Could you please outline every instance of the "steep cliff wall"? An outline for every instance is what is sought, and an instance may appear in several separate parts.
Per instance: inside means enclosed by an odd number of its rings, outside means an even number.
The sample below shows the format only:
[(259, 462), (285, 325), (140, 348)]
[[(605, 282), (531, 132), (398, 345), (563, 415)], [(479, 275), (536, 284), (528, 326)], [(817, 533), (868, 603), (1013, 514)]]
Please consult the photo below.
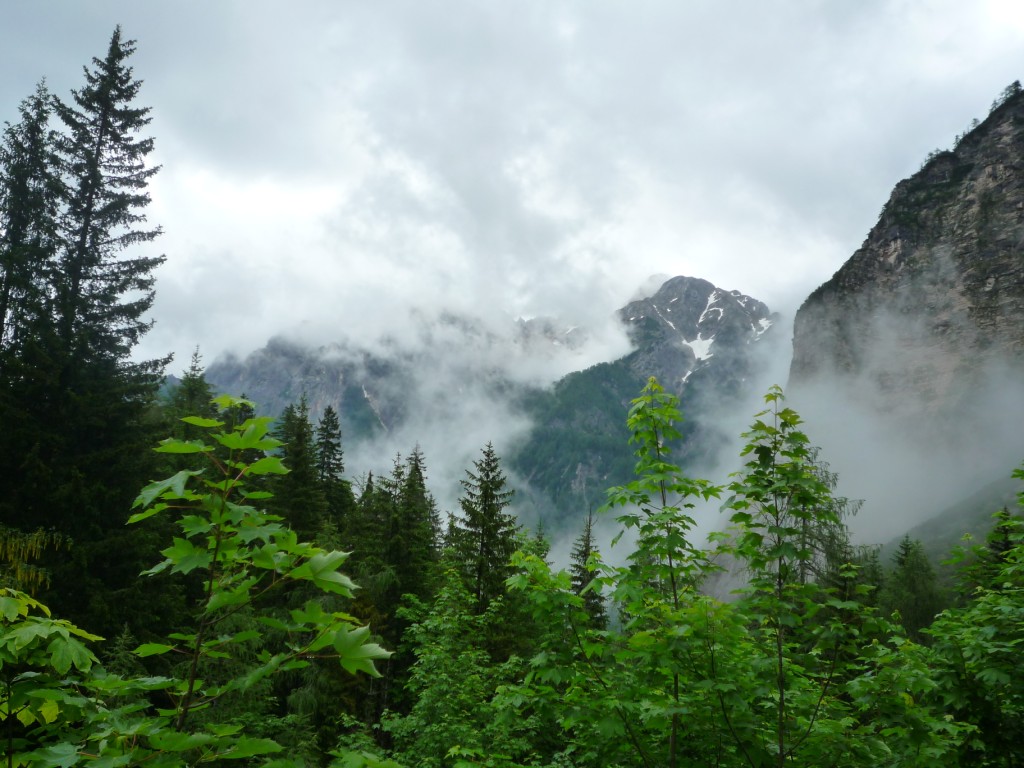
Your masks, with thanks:
[(1005, 100), (949, 151), (933, 154), (918, 173), (898, 184), (863, 245), (828, 282), (809, 295), (795, 318), (790, 386), (795, 392), (825, 377), (838, 377), (875, 402), (879, 410), (931, 412), (968, 399), (991, 367), (1012, 368), (1024, 362), (1024, 94), (1011, 87)]

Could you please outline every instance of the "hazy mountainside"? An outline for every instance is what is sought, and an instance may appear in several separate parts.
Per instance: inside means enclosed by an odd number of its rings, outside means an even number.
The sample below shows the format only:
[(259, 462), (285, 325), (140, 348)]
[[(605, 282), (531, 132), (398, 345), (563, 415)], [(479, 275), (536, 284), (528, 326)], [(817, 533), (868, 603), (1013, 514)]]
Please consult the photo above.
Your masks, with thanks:
[(861, 386), (871, 386), (871, 397), (881, 395), (881, 407), (907, 407), (909, 394), (920, 407), (931, 410), (969, 396), (989, 364), (1018, 365), (1024, 360), (1024, 262), (1021, 249), (1024, 238), (1024, 94), (1011, 94), (988, 118), (960, 139), (953, 150), (934, 154), (917, 174), (899, 183), (862, 246), (829, 281), (812, 293), (796, 315), (791, 380), (797, 387), (818, 377), (839, 374)]
[(748, 383), (772, 355), (765, 350), (775, 318), (764, 304), (738, 292), (721, 290), (704, 280), (679, 276), (664, 283), (653, 295), (632, 302), (617, 312), (633, 346), (630, 354), (565, 375), (542, 380), (554, 360), (564, 368), (589, 343), (586, 329), (566, 327), (551, 319), (520, 320), (498, 332), (473, 319), (446, 314), (434, 318), (418, 317), (414, 341), (383, 340), (371, 346), (348, 341), (314, 349), (279, 337), (242, 360), (228, 357), (210, 365), (206, 376), (216, 389), (246, 394), (272, 415), (305, 394), (315, 416), (330, 404), (340, 413), (346, 453), (356, 458), (349, 466), (357, 471), (384, 469), (395, 451), (405, 452), (420, 444), (436, 478), (455, 487), (474, 450), (492, 439), (519, 478), (520, 510), (543, 514), (549, 527), (568, 515), (575, 525), (588, 506), (602, 503), (606, 486), (627, 480), (634, 463), (624, 423), (629, 404), (650, 376), (656, 376), (668, 390), (682, 396), (687, 434), (701, 434), (682, 455), (683, 460), (709, 459), (729, 436), (708, 409), (733, 406), (752, 391)]
[(721, 415), (756, 397), (756, 375), (768, 367), (774, 335), (768, 333), (777, 319), (763, 303), (734, 291), (720, 290), (706, 280), (677, 276), (665, 282), (653, 296), (635, 300), (617, 312), (636, 348), (628, 356), (568, 375), (549, 390), (535, 392), (527, 404), (534, 426), (525, 445), (513, 456), (513, 465), (542, 497), (538, 504), (562, 511), (577, 510), (575, 517), (604, 502), (606, 487), (627, 481), (632, 476), (634, 461), (624, 421), (630, 403), (650, 376), (655, 376), (667, 390), (680, 397), (684, 418), (684, 441), (676, 457), (689, 468), (715, 464), (718, 452), (734, 435)]
[(953, 150), (933, 153), (918, 173), (898, 183), (863, 244), (830, 280), (813, 292), (795, 315), (790, 391), (797, 408), (808, 419), (812, 438), (822, 435), (824, 453), (848, 481), (848, 494), (867, 498), (868, 525), (877, 536), (896, 535), (996, 479), (1005, 478), (1024, 455), (1019, 425), (1024, 406), (1024, 95), (1016, 82), (998, 100), (987, 118), (958, 139)]
[(261, 412), (276, 415), (305, 394), (313, 413), (320, 414), (327, 405), (333, 405), (339, 413), (344, 433), (351, 439), (360, 440), (386, 430), (389, 423), (401, 418), (402, 398), (385, 396), (385, 392), (402, 386), (403, 368), (383, 357), (341, 344), (312, 350), (281, 337), (275, 337), (263, 348), (241, 359), (231, 356), (217, 360), (207, 369), (207, 377), (217, 390), (243, 394), (256, 402)]

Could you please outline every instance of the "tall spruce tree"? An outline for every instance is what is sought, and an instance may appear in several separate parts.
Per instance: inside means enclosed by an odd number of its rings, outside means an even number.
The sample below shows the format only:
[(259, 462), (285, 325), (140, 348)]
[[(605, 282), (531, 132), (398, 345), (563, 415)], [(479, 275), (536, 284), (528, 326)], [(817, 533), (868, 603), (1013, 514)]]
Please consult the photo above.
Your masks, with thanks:
[(921, 542), (905, 535), (893, 556), (893, 570), (887, 579), (881, 602), (886, 612), (898, 611), (903, 625), (909, 637), (916, 642), (927, 642), (928, 638), (922, 631), (930, 625), (938, 613), (947, 605), (937, 582), (936, 575)]
[(165, 260), (162, 256), (123, 255), (126, 249), (155, 240), (161, 229), (146, 227), (144, 210), (149, 203), (148, 182), (160, 168), (145, 163), (154, 146), (152, 138), (137, 136), (150, 123), (149, 109), (134, 104), (142, 83), (135, 79), (127, 61), (135, 49), (135, 41), (123, 40), (118, 26), (112, 35), (105, 59), (93, 58), (93, 69), (85, 68), (86, 86), (73, 92), (71, 103), (56, 100), (55, 109), (64, 129), (59, 148), (67, 181), (59, 280), (56, 286), (56, 306), (60, 335), (67, 354), (62, 375), (71, 382), (83, 362), (105, 359), (120, 366), (128, 383), (147, 390), (168, 361), (162, 360), (128, 364), (130, 351), (152, 324), (143, 318), (154, 300), (152, 271)]
[(274, 494), (272, 509), (283, 516), (303, 540), (314, 539), (327, 514), (327, 501), (318, 480), (316, 445), (313, 428), (309, 420), (309, 408), (307, 399), (304, 393), (298, 404), (291, 404), (285, 408), (273, 436), (283, 442), (281, 449), (283, 459), (290, 472), (275, 478), (271, 489)]
[[(139, 362), (131, 359), (133, 349), (151, 324), (145, 317), (153, 302), (153, 271), (164, 258), (140, 255), (133, 250), (151, 241), (160, 230), (144, 227), (148, 182), (157, 169), (146, 164), (154, 140), (137, 136), (149, 122), (148, 109), (135, 105), (140, 86), (127, 62), (135, 47), (116, 28), (104, 57), (85, 69), (85, 85), (66, 102), (54, 98), (50, 103), (61, 130), (50, 135), (41, 126), (48, 115), (44, 89), (29, 101), (23, 128), (31, 125), (38, 149), (32, 164), (36, 198), (32, 206), (27, 255), (36, 271), (32, 311), (12, 350), (12, 375), (4, 375), (0, 400), (6, 433), (0, 437), (0, 458), (17, 479), (7, 490), (7, 522), (18, 529), (53, 528), (71, 537), (74, 546), (52, 562), (54, 591), (46, 598), (55, 609), (104, 634), (119, 631), (126, 618), (146, 620), (161, 608), (136, 582), (139, 569), (152, 558), (142, 542), (123, 542), (123, 527), (135, 488), (152, 473), (150, 412), (167, 358)], [(17, 167), (8, 154), (3, 165), (7, 174)], [(48, 167), (56, 161), (60, 185)], [(9, 219), (12, 209), (6, 201), (3, 216)], [(23, 289), (15, 280), (10, 296)]]
[(458, 523), (457, 544), (470, 591), (474, 597), (477, 611), (482, 612), (496, 598), (505, 593), (505, 579), (512, 574), (510, 559), (516, 548), (517, 525), (513, 516), (506, 511), (515, 492), (508, 488), (500, 464), (500, 460), (492, 444), (488, 443), (483, 450), (481, 459), (474, 462), (474, 471), (467, 470), (465, 479), (461, 481), (464, 493), (460, 500), (463, 517)]
[(316, 455), (317, 464), (316, 469), (318, 482), (326, 499), (328, 517), (339, 530), (343, 528), (356, 503), (350, 482), (343, 477), (344, 469), (341, 428), (338, 413), (332, 405), (326, 405), (315, 431)]
[(343, 453), (341, 445), (341, 430), (339, 416), (333, 405), (327, 405), (324, 410), (318, 423), (316, 430), (317, 472), (319, 483), (324, 484), (341, 479), (344, 470)]
[(32, 95), (19, 105), (20, 122), (6, 127), (0, 147), (0, 383), (13, 375), (11, 365), (24, 355), (26, 341), (42, 322), (49, 320), (47, 285), (52, 279), (58, 244), (57, 223), (63, 188), (55, 146), (56, 139), (50, 124), (53, 109), (51, 96), (42, 80)]
[(599, 554), (593, 532), (593, 513), (591, 509), (588, 515), (582, 532), (575, 542), (571, 555), (570, 570), (571, 584), (574, 593), (583, 597), (583, 606), (594, 627), (603, 629), (607, 624), (607, 614), (599, 586), (593, 583), (595, 575), (588, 565), (592, 557)]
[(396, 576), (393, 591), (395, 608), (403, 594), (414, 594), (424, 599), (431, 593), (432, 572), (437, 560), (438, 516), (435, 501), (426, 486), (425, 458), (417, 445), (407, 459), (390, 518), (386, 543), (386, 557)]

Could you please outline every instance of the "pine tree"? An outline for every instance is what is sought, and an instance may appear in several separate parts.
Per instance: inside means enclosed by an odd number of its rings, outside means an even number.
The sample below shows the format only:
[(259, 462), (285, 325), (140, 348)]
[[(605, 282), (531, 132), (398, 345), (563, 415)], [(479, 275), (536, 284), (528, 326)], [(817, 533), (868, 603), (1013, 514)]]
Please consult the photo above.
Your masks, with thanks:
[(936, 575), (920, 541), (912, 539), (907, 535), (901, 540), (893, 559), (894, 568), (886, 580), (886, 586), (881, 602), (883, 609), (898, 612), (909, 637), (916, 642), (926, 642), (928, 637), (921, 632), (930, 625), (936, 616), (946, 605), (936, 579)]
[(62, 187), (55, 147), (56, 137), (50, 126), (52, 99), (44, 83), (40, 81), (33, 95), (25, 99), (19, 107), (20, 123), (7, 126), (0, 149), (0, 381), (11, 375), (10, 364), (24, 353), (24, 345), (32, 330), (49, 319), (47, 280), (52, 278), (57, 249), (57, 223)]
[(317, 425), (315, 436), (317, 465), (316, 467), (318, 482), (327, 501), (327, 515), (339, 529), (355, 507), (356, 502), (350, 482), (343, 478), (344, 467), (340, 421), (337, 412), (332, 405), (327, 405)]
[(318, 423), (316, 431), (317, 472), (319, 482), (324, 485), (341, 479), (344, 471), (343, 454), (341, 446), (341, 429), (338, 414), (333, 405), (327, 405), (324, 410)]
[(171, 421), (170, 428), (172, 436), (179, 439), (190, 440), (199, 437), (201, 433), (200, 428), (181, 422), (182, 417), (195, 416), (206, 418), (217, 418), (217, 406), (212, 402), (214, 395), (212, 387), (206, 379), (199, 348), (196, 347), (191, 357), (189, 368), (184, 371), (178, 384), (170, 393), (165, 411), (168, 419)]
[[(4, 220), (5, 233), (23, 231), (20, 255), (32, 259), (36, 282), (27, 285), (18, 275), (17, 259), (4, 265), (12, 280), (7, 301), (21, 300), (27, 310), (17, 324), (4, 319), (6, 373), (0, 377), (0, 415), (6, 427), (0, 439), (0, 459), (16, 478), (5, 493), (5, 521), (24, 531), (52, 527), (74, 540), (69, 554), (52, 558), (54, 592), (46, 597), (55, 610), (104, 634), (118, 631), (128, 617), (144, 622), (164, 608), (137, 583), (137, 573), (152, 557), (145, 541), (124, 542), (123, 527), (134, 489), (152, 474), (153, 404), (167, 358), (140, 362), (131, 360), (132, 350), (151, 324), (144, 317), (154, 300), (152, 270), (164, 260), (125, 252), (152, 240), (160, 230), (142, 228), (148, 196), (145, 186), (157, 169), (145, 166), (153, 140), (135, 138), (148, 122), (148, 110), (134, 105), (140, 86), (126, 62), (135, 47), (115, 29), (105, 58), (85, 69), (85, 85), (66, 103), (53, 98), (47, 106), (45, 90), (39, 89), (24, 111), (20, 147), (36, 146), (36, 153), (7, 154), (3, 169), (10, 181), (15, 157), (33, 157), (24, 226), (11, 228), (11, 219)], [(51, 136), (43, 126), (50, 105), (63, 130)], [(16, 212), (5, 201), (3, 217)], [(16, 145), (8, 133), (8, 149)]]
[(585, 524), (584, 529), (576, 541), (571, 554), (570, 573), (573, 592), (578, 595), (582, 595), (584, 600), (584, 609), (589, 616), (594, 627), (603, 629), (607, 624), (607, 615), (600, 589), (595, 585), (585, 592), (594, 580), (595, 575), (588, 565), (592, 556), (599, 555), (593, 532), (593, 512), (589, 511)]
[(125, 249), (155, 240), (160, 228), (142, 228), (146, 221), (143, 211), (150, 201), (147, 184), (159, 168), (146, 166), (146, 158), (153, 149), (153, 139), (136, 137), (150, 123), (149, 109), (133, 105), (141, 86), (126, 62), (135, 50), (134, 41), (121, 40), (121, 28), (115, 28), (105, 59), (93, 59), (93, 69), (85, 68), (86, 86), (72, 93), (72, 103), (55, 101), (56, 112), (66, 132), (58, 146), (67, 178), (67, 192), (60, 258), (60, 279), (56, 287), (56, 307), (61, 339), (68, 351), (63, 376), (70, 381), (81, 363), (99, 359), (111, 360), (141, 380), (137, 384), (153, 383), (153, 374), (162, 371), (166, 359), (131, 365), (126, 362), (132, 348), (151, 325), (142, 317), (151, 307), (154, 297), (152, 271), (164, 261), (164, 257), (122, 256)]
[(986, 536), (984, 547), (976, 547), (974, 551), (977, 560), (964, 569), (971, 591), (979, 586), (996, 591), (1002, 589), (1001, 575), (1007, 562), (1008, 555), (1018, 547), (1024, 525), (1024, 520), (1018, 515), (1011, 514), (1006, 507), (993, 515), (994, 525)]
[(386, 542), (386, 559), (395, 572), (394, 597), (393, 604), (397, 607), (398, 599), (404, 594), (414, 594), (425, 600), (432, 591), (431, 583), (432, 571), (437, 561), (438, 515), (435, 500), (426, 487), (425, 458), (417, 445), (406, 460), (394, 506), (391, 511)]
[(315, 537), (327, 514), (327, 501), (318, 480), (316, 448), (313, 428), (309, 420), (309, 407), (305, 394), (298, 403), (287, 406), (282, 414), (274, 436), (283, 442), (281, 453), (285, 464), (290, 470), (288, 474), (277, 476), (271, 489), (274, 494), (273, 510), (284, 517), (292, 529), (296, 531), (301, 539), (309, 540)]
[(365, 592), (373, 591), (380, 579), (380, 575), (385, 566), (383, 545), (392, 499), (388, 478), (375, 476), (370, 472), (366, 478), (352, 514), (346, 519), (342, 532), (343, 539), (350, 550), (349, 569), (352, 573), (358, 575), (359, 581)]
[(467, 470), (465, 479), (461, 481), (464, 493), (460, 500), (463, 517), (459, 522), (458, 543), (469, 588), (474, 597), (477, 611), (481, 612), (486, 609), (490, 602), (505, 593), (504, 581), (511, 573), (510, 558), (516, 548), (516, 524), (513, 516), (504, 511), (510, 504), (514, 491), (506, 487), (506, 479), (501, 469), (500, 459), (489, 442), (482, 451), (482, 458), (474, 462), (475, 472)]

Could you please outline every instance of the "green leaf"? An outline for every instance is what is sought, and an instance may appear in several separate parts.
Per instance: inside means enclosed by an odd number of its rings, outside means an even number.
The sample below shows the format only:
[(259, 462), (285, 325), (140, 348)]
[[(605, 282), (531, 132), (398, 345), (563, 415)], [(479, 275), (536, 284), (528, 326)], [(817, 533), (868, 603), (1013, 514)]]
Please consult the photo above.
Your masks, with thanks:
[(157, 643), (146, 643), (138, 646), (133, 652), (136, 656), (143, 657), (164, 654), (174, 649), (175, 646)]
[(180, 421), (202, 428), (215, 428), (224, 426), (224, 422), (216, 419), (205, 418), (196, 416), (187, 416), (180, 419)]
[(202, 440), (184, 441), (172, 438), (167, 438), (159, 443), (158, 447), (154, 449), (156, 452), (172, 454), (192, 454), (212, 451), (212, 447), (204, 444)]
[(0, 613), (5, 621), (13, 621), (20, 615), (24, 615), (28, 612), (24, 603), (13, 597), (4, 596), (0, 598)]
[(264, 738), (241, 737), (231, 748), (216, 755), (222, 759), (241, 759), (258, 755), (274, 753), (282, 751), (282, 747), (275, 740)]
[(58, 743), (42, 749), (36, 750), (25, 755), (28, 759), (27, 764), (35, 768), (70, 768), (78, 762), (78, 749), (74, 744), (66, 743)]
[(151, 744), (155, 749), (173, 752), (183, 752), (210, 744), (215, 740), (215, 736), (207, 733), (186, 733), (168, 730), (159, 730), (152, 733), (150, 737)]
[(354, 674), (359, 671), (363, 672), (374, 677), (381, 677), (373, 663), (376, 659), (388, 659), (392, 654), (375, 643), (367, 642), (370, 632), (369, 625), (351, 630), (344, 626), (339, 628), (333, 639), (333, 645), (339, 656), (339, 661), (345, 670)]
[(356, 586), (348, 577), (336, 571), (348, 557), (348, 553), (337, 551), (330, 552), (320, 552), (295, 569), (288, 575), (292, 578), (312, 581), (317, 587), (325, 591), (351, 597)]
[(241, 494), (244, 499), (249, 500), (267, 500), (265, 499), (273, 498), (274, 494), (267, 491), (243, 491)]
[(248, 473), (254, 475), (279, 474), (286, 474), (291, 471), (283, 465), (282, 458), (275, 456), (270, 456), (261, 458), (249, 465)]
[(70, 669), (72, 665), (80, 671), (88, 671), (96, 659), (82, 643), (73, 638), (58, 635), (52, 640), (47, 649), (50, 656), (50, 664), (61, 674), (66, 674)]
[(172, 571), (186, 574), (198, 568), (205, 568), (209, 566), (212, 560), (211, 554), (204, 549), (199, 549), (186, 539), (175, 537), (173, 541), (173, 546), (161, 551), (165, 557), (173, 563)]
[(168, 478), (150, 483), (143, 489), (133, 503), (132, 508), (147, 507), (170, 490), (173, 498), (183, 498), (186, 493), (186, 484), (190, 478), (202, 474), (203, 470), (183, 470)]

